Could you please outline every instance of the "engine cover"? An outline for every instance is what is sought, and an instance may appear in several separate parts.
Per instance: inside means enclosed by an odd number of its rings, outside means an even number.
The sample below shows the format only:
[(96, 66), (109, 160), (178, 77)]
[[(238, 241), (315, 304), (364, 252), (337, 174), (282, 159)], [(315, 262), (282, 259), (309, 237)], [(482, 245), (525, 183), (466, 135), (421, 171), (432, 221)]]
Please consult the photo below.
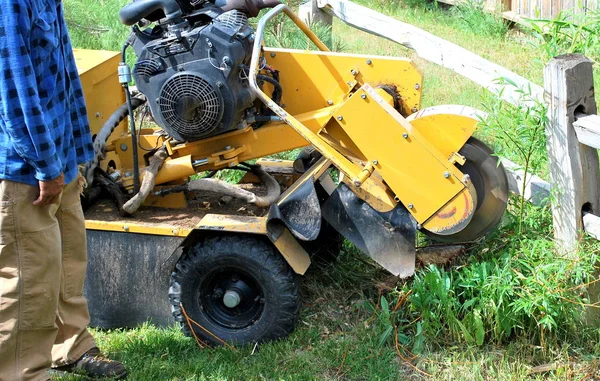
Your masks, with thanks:
[(178, 141), (193, 141), (247, 126), (244, 120), (244, 111), (251, 106), (255, 98), (249, 87), (245, 68), (249, 64), (254, 32), (248, 24), (246, 15), (236, 10), (221, 14), (209, 23), (193, 27), (187, 26), (175, 28), (155, 27), (152, 33), (140, 32), (134, 46), (138, 60), (132, 72), (138, 88), (147, 98), (154, 118), (159, 126)]

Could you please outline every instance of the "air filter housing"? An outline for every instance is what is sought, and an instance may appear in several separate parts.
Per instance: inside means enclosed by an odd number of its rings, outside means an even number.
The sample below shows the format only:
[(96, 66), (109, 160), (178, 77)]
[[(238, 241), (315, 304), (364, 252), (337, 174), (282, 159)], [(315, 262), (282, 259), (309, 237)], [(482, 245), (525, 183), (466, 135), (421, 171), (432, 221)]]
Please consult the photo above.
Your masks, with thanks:
[(173, 76), (165, 82), (161, 90), (158, 103), (162, 117), (170, 128), (188, 140), (194, 140), (211, 134), (218, 126), (223, 114), (223, 99), (218, 89), (199, 74), (190, 72), (184, 72)]

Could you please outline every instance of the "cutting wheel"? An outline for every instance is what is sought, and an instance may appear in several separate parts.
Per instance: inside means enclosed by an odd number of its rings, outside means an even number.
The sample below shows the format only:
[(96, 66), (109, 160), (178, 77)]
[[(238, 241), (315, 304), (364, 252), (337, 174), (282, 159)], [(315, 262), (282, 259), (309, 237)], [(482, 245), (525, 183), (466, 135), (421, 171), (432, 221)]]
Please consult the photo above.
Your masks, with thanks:
[(473, 217), (468, 225), (462, 230), (452, 235), (439, 235), (423, 229), (422, 231), (433, 239), (444, 242), (466, 242), (476, 240), (493, 230), (499, 223), (506, 209), (509, 189), (505, 171), (497, 157), (493, 156), (493, 151), (478, 139), (471, 137), (459, 152), (467, 160), (463, 166), (457, 165), (458, 169), (465, 174), (469, 175), (477, 194), (477, 205)]

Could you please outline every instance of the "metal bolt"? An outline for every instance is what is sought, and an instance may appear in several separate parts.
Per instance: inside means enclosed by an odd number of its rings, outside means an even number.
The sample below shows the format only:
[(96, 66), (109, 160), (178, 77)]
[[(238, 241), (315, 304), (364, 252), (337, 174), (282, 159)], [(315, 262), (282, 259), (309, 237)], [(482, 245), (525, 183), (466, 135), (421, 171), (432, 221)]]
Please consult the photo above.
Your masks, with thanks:
[(361, 97), (363, 99), (367, 99), (367, 95), (366, 94), (362, 94)]
[(449, 178), (450, 176), (450, 172), (446, 171), (447, 172), (443, 172), (445, 173), (443, 174), (445, 178)]
[(369, 65), (373, 64), (372, 63), (372, 60), (368, 59), (367, 61), (366, 59), (366, 63)]
[(465, 174), (463, 178), (463, 182), (466, 184), (469, 183), (470, 179), (470, 176), (467, 174)]
[(414, 207), (414, 205), (412, 204), (408, 204), (408, 209), (413, 209)]
[(353, 86), (354, 85), (353, 82), (349, 81), (347, 83), (348, 86)]
[(223, 149), (227, 151), (232, 149), (232, 146), (229, 145), (225, 147), (225, 148)]
[(99, 118), (101, 115), (101, 113), (100, 112), (96, 112), (95, 116), (97, 117), (95, 118)]
[(415, 107), (414, 108), (413, 107), (411, 111), (414, 113), (415, 113), (419, 110)]
[(329, 100), (327, 101), (328, 105), (333, 105), (334, 104), (333, 100)]
[(419, 230), (423, 227), (422, 226), (421, 224), (417, 224), (416, 228), (417, 226), (417, 230), (418, 228)]
[(353, 75), (357, 75), (359, 73), (355, 70), (351, 70), (351, 74)]
[(356, 180), (352, 183), (357, 187), (360, 187), (362, 183), (360, 181)]
[(219, 288), (215, 290), (212, 296), (214, 300), (215, 299), (219, 299), (223, 297), (223, 290), (220, 288)]
[(394, 199), (395, 202), (397, 203), (401, 202), (400, 201), (399, 197), (395, 196)]
[(123, 228), (124, 231), (127, 232), (129, 231), (129, 227), (126, 225), (124, 225)]
[(241, 297), (238, 292), (232, 290), (228, 290), (223, 297), (223, 302), (227, 308), (234, 308), (239, 305), (241, 301)]
[(338, 122), (339, 121), (342, 121), (343, 119), (343, 115), (342, 117), (341, 115), (337, 117)]
[(378, 165), (379, 164), (378, 160), (373, 160), (373, 165)]
[(418, 84), (415, 84), (414, 88), (416, 89), (414, 90), (419, 90), (420, 88), (420, 84), (416, 83)]
[(408, 139), (409, 136), (408, 133), (405, 133), (402, 135), (404, 139)]
[(271, 58), (275, 58), (276, 57), (276, 53), (275, 52), (271, 52), (270, 54)]
[(222, 88), (224, 86), (223, 82), (219, 81), (216, 83), (216, 84), (218, 88)]
[(120, 149), (123, 151), (127, 151), (128, 147), (127, 144), (123, 143), (120, 145)]

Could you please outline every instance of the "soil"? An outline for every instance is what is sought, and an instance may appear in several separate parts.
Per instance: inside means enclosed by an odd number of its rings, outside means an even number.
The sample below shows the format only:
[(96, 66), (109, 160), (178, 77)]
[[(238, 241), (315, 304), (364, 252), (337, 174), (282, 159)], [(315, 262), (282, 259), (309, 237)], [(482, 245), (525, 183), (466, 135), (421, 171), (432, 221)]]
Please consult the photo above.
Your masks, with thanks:
[[(167, 225), (185, 228), (194, 228), (206, 214), (253, 216), (265, 216), (269, 208), (263, 208), (248, 204), (235, 198), (222, 200), (223, 196), (217, 193), (205, 192), (200, 195), (191, 194), (188, 198), (188, 209), (171, 209), (142, 206), (132, 217), (123, 217), (119, 215), (118, 210), (114, 203), (109, 199), (101, 200), (85, 211), (85, 220), (91, 220), (111, 222), (135, 223), (147, 225)], [(240, 187), (244, 189), (260, 195), (266, 194), (264, 187), (251, 184), (241, 184)]]

